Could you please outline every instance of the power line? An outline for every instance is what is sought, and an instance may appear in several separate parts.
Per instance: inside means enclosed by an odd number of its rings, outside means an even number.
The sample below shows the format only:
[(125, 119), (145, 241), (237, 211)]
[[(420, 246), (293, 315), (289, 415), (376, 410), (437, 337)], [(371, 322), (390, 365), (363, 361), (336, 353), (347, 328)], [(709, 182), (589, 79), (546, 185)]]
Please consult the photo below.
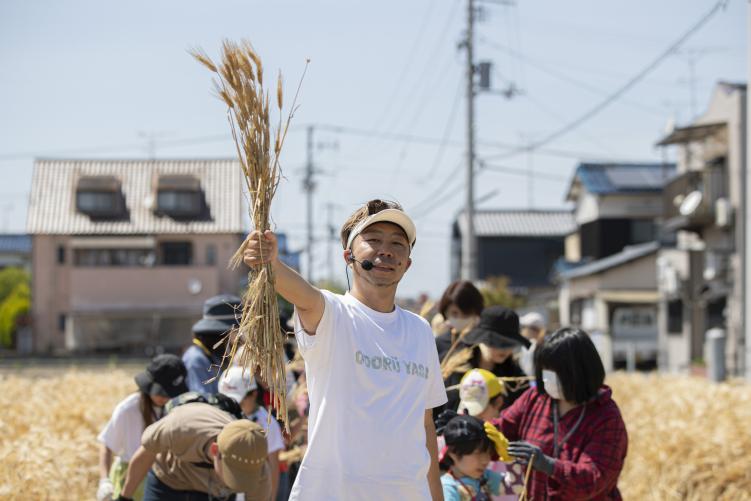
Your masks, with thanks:
[(673, 54), (676, 49), (704, 25), (718, 10), (726, 5), (727, 0), (720, 0), (688, 30), (644, 68), (604, 100), (574, 120), (540, 140), (511, 152), (493, 157), (500, 159), (510, 158), (526, 151), (536, 150), (542, 146), (549, 143), (575, 129), (597, 114), (630, 89), (656, 67), (665, 59)]
[[(403, 87), (403, 83), (408, 72), (413, 67), (412, 63), (416, 54), (429, 20), (434, 12), (434, 7), (439, 3), (432, 0), (428, 0), (428, 12), (423, 16), (421, 25), (415, 38), (406, 61), (397, 79), (394, 80), (395, 84), (390, 96), (386, 102), (386, 106), (380, 116), (374, 123), (372, 129), (379, 129), (384, 121), (388, 116), (391, 111), (393, 105), (396, 101), (397, 94)], [(452, 11), (449, 20), (453, 15)]]
[[(463, 82), (459, 81), (452, 106), (449, 112), (448, 119), (444, 128), (443, 136), (438, 148), (436, 155), (430, 167), (431, 170), (436, 169), (442, 164), (446, 146), (449, 140), (450, 135), (454, 125), (456, 123), (455, 119), (456, 113), (458, 109), (458, 105), (461, 100)], [(424, 178), (428, 178), (431, 172), (426, 172), (423, 176)]]
[(444, 203), (449, 199), (454, 196), (461, 193), (464, 188), (464, 182), (455, 191), (450, 191), (439, 198), (433, 200), (426, 206), (422, 210), (415, 212), (414, 219), (419, 219), (431, 211), (436, 207)]
[[(459, 173), (464, 164), (464, 160), (462, 158), (456, 165), (442, 182), (437, 189), (433, 190), (430, 194), (417, 203), (412, 210), (414, 213), (418, 214), (422, 213), (425, 206), (432, 206), (438, 196), (443, 192), (445, 188), (449, 186)], [(420, 217), (419, 215), (415, 217)]]
[(439, 31), (438, 38), (429, 57), (426, 59), (426, 63), (415, 84), (407, 95), (406, 105), (400, 110), (395, 120), (392, 120), (386, 130), (397, 130), (397, 126), (401, 121), (405, 115), (405, 109), (408, 104), (416, 102), (417, 93), (427, 85), (431, 85), (433, 81), (427, 77), (431, 69), (436, 69), (435, 63), (442, 49), (446, 39), (445, 35), (455, 18), (456, 11), (460, 2), (455, 0), (453, 7), (450, 9), (442, 30)]
[[(386, 132), (332, 124), (320, 123), (298, 124), (290, 128), (290, 133), (301, 132), (309, 125), (313, 125), (321, 130), (348, 135), (375, 137), (385, 140), (430, 145), (442, 145), (454, 148), (466, 146), (463, 141), (412, 134)], [(131, 150), (143, 150), (143, 143), (125, 143), (118, 145), (95, 146), (64, 150), (49, 150), (45, 152), (15, 152), (0, 154), (0, 161), (23, 159), (37, 157), (49, 157), (80, 154), (85, 155), (103, 153), (121, 152)], [(220, 134), (165, 140), (158, 144), (160, 148), (187, 146), (196, 144), (218, 142), (232, 142), (230, 134)], [(538, 148), (537, 153), (556, 157), (580, 159), (584, 158), (591, 159), (604, 158), (602, 154), (583, 151), (549, 148)], [(518, 148), (517, 144), (486, 140), (477, 142), (480, 146), (516, 152)]]
[[(523, 96), (525, 98), (533, 105), (541, 111), (549, 116), (550, 116), (563, 123), (565, 123), (566, 119), (543, 103), (528, 93), (526, 91)], [(580, 129), (578, 132), (580, 136), (584, 138), (593, 145), (606, 152), (609, 155), (613, 152), (596, 139)]]
[[(316, 124), (317, 128), (335, 133), (366, 136), (374, 136), (380, 139), (403, 142), (404, 141), (421, 144), (434, 145), (444, 143), (448, 147), (465, 147), (465, 142), (457, 140), (446, 140), (439, 138), (410, 134), (387, 132), (362, 129), (355, 127), (344, 126), (329, 124)], [(591, 152), (550, 148), (540, 148), (537, 153), (557, 157), (580, 159), (584, 158), (591, 159), (606, 158), (601, 154), (596, 154)], [(519, 147), (515, 144), (495, 141), (479, 140), (478, 145), (485, 147), (495, 148), (505, 150), (515, 150)], [(620, 159), (623, 160), (635, 160), (633, 159)], [(610, 161), (615, 159), (608, 157)]]
[[(423, 100), (420, 102), (406, 128), (406, 130), (411, 130), (420, 118), (427, 107), (427, 102), (430, 96), (426, 91), (423, 95)], [(397, 176), (403, 165), (406, 152), (409, 143), (404, 144), (404, 153), (401, 155), (398, 163), (392, 174), (392, 179)], [(449, 60), (447, 65), (441, 70), (440, 74), (447, 74), (452, 61)], [(446, 141), (448, 138), (444, 136), (441, 143), (441, 147), (445, 146)]]
[(525, 169), (491, 164), (486, 164), (480, 160), (480, 172), (487, 171), (520, 176), (528, 176), (532, 173), (535, 178), (558, 182), (569, 182), (570, 178), (562, 175), (542, 171), (534, 170), (530, 171)]
[[(610, 91), (591, 85), (589, 82), (577, 79), (566, 74), (553, 69), (525, 55), (520, 52), (500, 44), (486, 37), (481, 37), (480, 41), (489, 47), (506, 52), (520, 61), (524, 60), (528, 65), (533, 67), (544, 73), (593, 93), (604, 96), (610, 95)], [(652, 107), (638, 102), (625, 99), (621, 99), (621, 102), (648, 113), (662, 117), (666, 114), (664, 111), (658, 108)]]

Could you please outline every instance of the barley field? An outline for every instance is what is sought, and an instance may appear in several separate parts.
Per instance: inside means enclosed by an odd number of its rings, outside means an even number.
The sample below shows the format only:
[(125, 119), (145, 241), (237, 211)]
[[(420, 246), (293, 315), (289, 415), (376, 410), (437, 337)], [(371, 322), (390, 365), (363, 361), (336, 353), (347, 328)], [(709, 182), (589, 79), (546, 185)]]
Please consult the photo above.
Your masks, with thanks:
[[(751, 500), (751, 386), (738, 382), (714, 385), (701, 378), (617, 373), (608, 377), (630, 433), (627, 463), (619, 484), (625, 500)], [(17, 369), (0, 371), (0, 500), (93, 500), (97, 482), (97, 436), (117, 402), (135, 389), (132, 378), (137, 368), (112, 366), (99, 368)]]

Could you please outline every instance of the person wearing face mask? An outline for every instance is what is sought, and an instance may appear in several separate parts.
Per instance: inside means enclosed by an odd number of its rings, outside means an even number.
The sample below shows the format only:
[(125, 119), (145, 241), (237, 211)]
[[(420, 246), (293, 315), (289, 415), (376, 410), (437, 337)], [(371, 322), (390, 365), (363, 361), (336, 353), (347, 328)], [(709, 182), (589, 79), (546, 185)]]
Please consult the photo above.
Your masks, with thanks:
[(627, 454), (628, 437), (623, 419), (609, 387), (604, 384), (605, 370), (595, 347), (587, 333), (578, 328), (563, 328), (544, 338), (535, 353), (536, 388), (531, 388), (494, 422), (503, 434), (510, 440), (509, 453), (525, 464), (531, 461), (533, 471), (528, 487), (529, 499), (564, 500), (621, 500), (617, 482)]
[[(154, 358), (145, 371), (135, 376), (135, 382), (140, 390), (128, 396), (116, 406), (109, 421), (97, 438), (101, 442), (99, 463), (100, 479), (96, 497), (97, 501), (103, 501), (118, 497), (122, 489), (129, 462), (139, 447), (143, 430), (162, 417), (164, 406), (168, 400), (188, 391), (186, 383), (187, 373), (185, 366), (179, 357), (169, 354), (163, 354)], [(140, 500), (143, 495), (143, 485), (140, 485), (133, 499)]]
[(467, 329), (473, 327), (477, 322), (484, 307), (484, 299), (479, 290), (470, 281), (454, 281), (445, 290), (438, 304), (438, 314), (436, 315), (434, 332), (440, 361), (444, 358), (459, 335)]
[(534, 353), (536, 346), (543, 340), (545, 333), (545, 322), (543, 316), (536, 312), (531, 312), (524, 315), (520, 318), (521, 334), (531, 342), (531, 347), (523, 349), (519, 357), (519, 364), (528, 376), (535, 376), (534, 363)]
[[(459, 341), (460, 346), (448, 357), (461, 356), (463, 349), (472, 349), (469, 367), (484, 369), (499, 377), (512, 377), (521, 378), (527, 377), (514, 358), (514, 354), (520, 351), (522, 347), (529, 347), (529, 341), (520, 335), (519, 318), (513, 310), (500, 306), (491, 306), (483, 310), (476, 326)], [(457, 388), (447, 391), (448, 401), (446, 408), (451, 409), (457, 409), (460, 397)], [(466, 372), (460, 371), (449, 375), (445, 381), (447, 388), (453, 387), (459, 384)], [(509, 406), (525, 391), (521, 388), (514, 391), (507, 391), (503, 404), (504, 408)]]

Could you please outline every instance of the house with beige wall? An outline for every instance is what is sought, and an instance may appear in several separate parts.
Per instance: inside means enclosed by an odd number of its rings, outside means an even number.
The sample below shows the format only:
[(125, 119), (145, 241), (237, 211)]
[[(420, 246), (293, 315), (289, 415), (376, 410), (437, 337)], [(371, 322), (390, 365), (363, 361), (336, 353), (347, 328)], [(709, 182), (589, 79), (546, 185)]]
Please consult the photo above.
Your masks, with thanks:
[(660, 224), (662, 216), (662, 193), (665, 183), (675, 175), (676, 165), (668, 163), (582, 163), (577, 167), (566, 198), (573, 203), (577, 229), (568, 235), (566, 242), (566, 262), (560, 264), (558, 272), (560, 317), (562, 325), (578, 325), (591, 334), (608, 369), (624, 363), (630, 368), (655, 366), (658, 356), (658, 300), (656, 260), (660, 244)]
[(190, 342), (192, 322), (200, 318), (203, 300), (220, 293), (240, 293), (246, 276), (246, 269), (230, 270), (226, 265), (248, 231), (243, 215), (245, 205), (242, 178), (237, 161), (216, 159), (192, 160), (88, 160), (40, 159), (35, 162), (26, 231), (32, 236), (32, 293), (33, 351), (39, 353), (72, 352), (129, 352), (147, 354), (160, 349), (175, 349)]
[(689, 372), (692, 366), (704, 364), (706, 333), (711, 329), (720, 329), (725, 335), (725, 362), (729, 375), (743, 375), (746, 371), (744, 353), (748, 340), (744, 339), (744, 320), (748, 312), (743, 312), (744, 209), (748, 194), (743, 193), (747, 165), (746, 122), (746, 84), (719, 82), (715, 87), (705, 112), (690, 124), (672, 130), (658, 142), (658, 146), (674, 149), (678, 160), (677, 174), (667, 183), (663, 197), (665, 231), (674, 233), (675, 245), (660, 250), (658, 261), (660, 301), (660, 323), (661, 369), (673, 372)]

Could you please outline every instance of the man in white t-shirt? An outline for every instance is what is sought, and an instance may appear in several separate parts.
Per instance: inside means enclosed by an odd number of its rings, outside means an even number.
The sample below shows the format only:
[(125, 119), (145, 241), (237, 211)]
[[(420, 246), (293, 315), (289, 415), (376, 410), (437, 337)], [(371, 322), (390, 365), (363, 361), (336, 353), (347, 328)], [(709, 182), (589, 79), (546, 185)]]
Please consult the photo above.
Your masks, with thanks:
[(271, 231), (250, 233), (244, 257), (247, 265), (253, 267), (270, 262), (274, 271), (276, 291), (295, 306), (295, 332), (300, 352), (305, 360), (310, 406), (308, 433), (308, 447), (290, 496), (293, 501), (356, 500), (442, 500), (432, 409), (447, 401), (433, 334), (426, 320), (395, 305), (397, 285), (411, 264), (410, 254), (416, 239), (415, 225), (397, 203), (372, 200), (356, 211), (344, 224), (341, 231), (344, 259), (353, 276), (352, 290), (343, 296), (317, 289), (279, 260), (276, 237)]

